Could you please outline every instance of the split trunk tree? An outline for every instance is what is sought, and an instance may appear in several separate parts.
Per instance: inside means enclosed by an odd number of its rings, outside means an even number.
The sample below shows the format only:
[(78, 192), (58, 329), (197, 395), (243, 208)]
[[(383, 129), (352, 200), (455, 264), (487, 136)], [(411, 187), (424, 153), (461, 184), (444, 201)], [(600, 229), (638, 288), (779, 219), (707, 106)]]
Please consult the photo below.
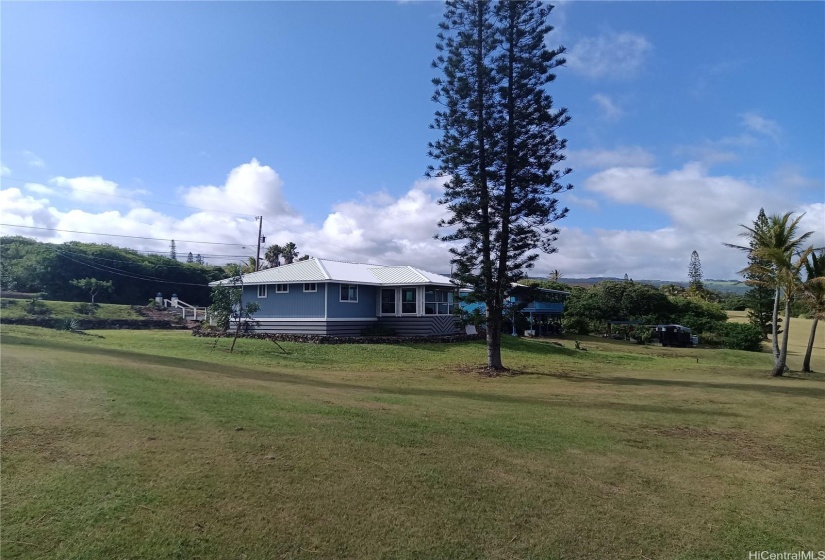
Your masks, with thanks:
[(545, 87), (556, 78), (552, 70), (564, 63), (562, 47), (548, 51), (544, 38), (553, 29), (546, 22), (552, 7), (538, 2), (448, 0), (437, 46), (440, 54), (433, 63), (444, 75), (435, 79), (434, 100), (444, 107), (435, 113), (433, 127), (443, 133), (440, 139), (430, 144), (430, 155), (440, 163), (429, 173), (446, 178), (444, 195), (440, 202), (446, 205), (451, 216), (439, 224), (452, 230), (440, 238), (458, 243), (452, 249), (455, 279), (461, 284), (473, 287), (476, 298), (486, 304), (488, 367), (492, 372), (502, 370), (501, 345), (504, 300), (509, 289), (536, 262), (540, 251), (554, 253), (558, 229), (550, 225), (567, 214), (567, 208), (559, 208), (555, 194), (573, 187), (559, 182), (571, 169), (555, 169), (564, 159), (565, 140), (556, 137), (557, 129), (570, 121), (566, 109), (553, 110), (553, 102)]

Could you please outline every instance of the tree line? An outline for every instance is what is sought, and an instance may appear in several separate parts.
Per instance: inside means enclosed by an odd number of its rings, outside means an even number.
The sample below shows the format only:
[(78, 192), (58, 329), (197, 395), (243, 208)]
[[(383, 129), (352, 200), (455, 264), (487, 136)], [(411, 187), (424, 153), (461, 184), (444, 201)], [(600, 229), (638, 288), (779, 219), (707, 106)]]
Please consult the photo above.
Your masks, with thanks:
[(86, 301), (94, 291), (97, 301), (124, 304), (144, 304), (159, 292), (169, 297), (173, 292), (186, 302), (199, 305), (207, 305), (211, 296), (208, 283), (230, 276), (227, 267), (183, 262), (161, 255), (145, 255), (133, 250), (105, 244), (70, 242), (61, 244), (45, 243), (19, 236), (0, 236), (0, 286), (1, 290), (43, 294), (46, 299), (70, 301)]
[(653, 325), (662, 324), (679, 324), (687, 327), (702, 338), (703, 343), (728, 348), (755, 351), (760, 349), (762, 334), (757, 328), (749, 324), (729, 323), (726, 311), (720, 303), (710, 301), (691, 295), (685, 290), (678, 294), (668, 294), (668, 285), (660, 288), (630, 280), (622, 281), (604, 281), (588, 288), (567, 285), (549, 280), (530, 282), (539, 287), (568, 291), (571, 295), (566, 299), (562, 325), (566, 332), (584, 335), (606, 333), (610, 322), (626, 322), (631, 325), (622, 329), (633, 328), (636, 340), (646, 341)]

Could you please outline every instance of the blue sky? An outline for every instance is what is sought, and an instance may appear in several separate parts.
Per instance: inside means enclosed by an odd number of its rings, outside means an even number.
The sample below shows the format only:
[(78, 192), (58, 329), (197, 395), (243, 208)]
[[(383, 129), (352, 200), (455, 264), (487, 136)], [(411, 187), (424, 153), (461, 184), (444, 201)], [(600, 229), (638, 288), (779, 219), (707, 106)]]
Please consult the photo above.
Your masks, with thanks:
[[(262, 213), (268, 242), (295, 241), (303, 253), (346, 260), (412, 264), (438, 271), (449, 270), (447, 247), (431, 238), (437, 231), (439, 184), (424, 179), (433, 110), (431, 62), (442, 5), (436, 2), (3, 3), (0, 9), (0, 160), (2, 167), (0, 223), (182, 240), (177, 252), (216, 254), (217, 249), (192, 240), (254, 245), (256, 226), (251, 217)], [(757, 2), (563, 2), (553, 11), (548, 45), (566, 45), (568, 61), (550, 90), (557, 105), (568, 107), (574, 120), (565, 128), (574, 189), (562, 199), (570, 208), (555, 255), (541, 258), (536, 274), (558, 269), (566, 276), (599, 275), (684, 279), (692, 250), (699, 251), (706, 277), (731, 278), (745, 264), (742, 256), (722, 247), (722, 241), (736, 241), (737, 224), (751, 221), (761, 205), (769, 212), (807, 212), (804, 224), (825, 244), (825, 3)], [(2, 227), (3, 234), (21, 233), (45, 240), (105, 241), (146, 250), (166, 250), (168, 242)], [(247, 254), (249, 249), (225, 247), (224, 254)]]

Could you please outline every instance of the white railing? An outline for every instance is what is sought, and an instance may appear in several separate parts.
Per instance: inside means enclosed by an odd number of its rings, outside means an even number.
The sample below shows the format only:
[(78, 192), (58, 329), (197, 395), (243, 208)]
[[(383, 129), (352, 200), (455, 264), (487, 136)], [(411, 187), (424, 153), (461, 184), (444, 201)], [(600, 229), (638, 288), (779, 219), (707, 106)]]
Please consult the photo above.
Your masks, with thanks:
[(191, 305), (177, 298), (173, 300), (163, 298), (163, 304), (164, 308), (176, 308), (181, 310), (182, 319), (201, 320), (207, 319), (207, 309), (204, 307), (199, 307)]

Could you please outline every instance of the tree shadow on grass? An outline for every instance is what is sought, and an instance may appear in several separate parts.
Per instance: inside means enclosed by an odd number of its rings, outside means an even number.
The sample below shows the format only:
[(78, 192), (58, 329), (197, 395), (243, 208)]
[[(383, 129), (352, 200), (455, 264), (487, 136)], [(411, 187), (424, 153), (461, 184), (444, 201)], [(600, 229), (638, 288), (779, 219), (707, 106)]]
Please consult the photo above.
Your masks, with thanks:
[[(127, 364), (139, 367), (147, 364), (170, 368), (213, 373), (232, 378), (281, 383), (326, 389), (344, 390), (393, 395), (453, 398), (505, 404), (548, 406), (561, 406), (574, 408), (671, 414), (676, 413), (732, 417), (740, 414), (708, 408), (638, 404), (602, 400), (588, 401), (572, 398), (545, 398), (445, 389), (431, 389), (408, 387), (386, 387), (343, 383), (272, 370), (259, 370), (247, 367), (215, 363), (190, 359), (140, 353), (127, 350), (80, 346), (52, 341), (43, 341), (6, 336), (3, 343), (77, 353), (85, 356), (94, 355), (122, 360)], [(597, 378), (583, 378), (552, 375), (564, 380), (602, 383), (611, 379)], [(723, 388), (744, 388), (735, 384), (723, 384)]]

